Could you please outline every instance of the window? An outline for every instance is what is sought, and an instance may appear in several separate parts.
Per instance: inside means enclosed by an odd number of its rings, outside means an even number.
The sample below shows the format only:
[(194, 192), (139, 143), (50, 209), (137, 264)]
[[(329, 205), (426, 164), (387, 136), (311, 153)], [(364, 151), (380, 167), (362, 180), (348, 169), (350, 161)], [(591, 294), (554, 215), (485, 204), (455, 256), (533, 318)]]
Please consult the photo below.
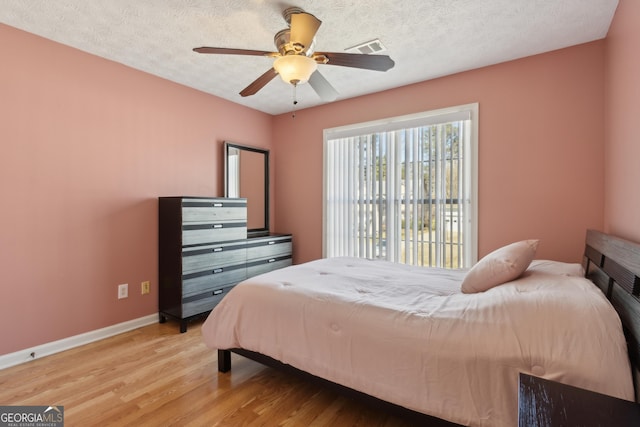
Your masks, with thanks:
[(477, 126), (478, 104), (471, 104), (451, 108), (367, 123), (324, 130), (324, 214), (323, 251), (325, 257), (350, 256), (381, 259), (413, 265), (453, 268), (469, 267), (477, 260)]

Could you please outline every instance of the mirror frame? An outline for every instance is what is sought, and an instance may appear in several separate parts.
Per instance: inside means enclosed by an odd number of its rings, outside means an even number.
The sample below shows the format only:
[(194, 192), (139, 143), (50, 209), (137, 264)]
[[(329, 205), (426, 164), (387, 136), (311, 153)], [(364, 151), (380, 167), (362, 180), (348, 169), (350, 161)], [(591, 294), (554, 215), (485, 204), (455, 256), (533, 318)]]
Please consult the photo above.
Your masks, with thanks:
[(229, 141), (224, 141), (224, 191), (225, 197), (229, 197), (230, 192), (229, 191), (229, 162), (230, 150), (234, 149), (236, 150), (253, 152), (264, 155), (264, 227), (260, 228), (247, 228), (247, 233), (249, 237), (262, 236), (270, 234), (269, 211), (270, 204), (269, 193), (269, 150), (248, 146), (242, 145)]

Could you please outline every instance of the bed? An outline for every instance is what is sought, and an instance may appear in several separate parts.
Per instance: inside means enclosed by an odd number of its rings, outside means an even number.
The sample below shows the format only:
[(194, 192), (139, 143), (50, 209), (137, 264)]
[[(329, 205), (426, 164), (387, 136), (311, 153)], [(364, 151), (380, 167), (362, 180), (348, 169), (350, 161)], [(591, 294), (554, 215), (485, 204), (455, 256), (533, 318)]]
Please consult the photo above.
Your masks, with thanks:
[(230, 370), (230, 350), (263, 363), (317, 379), (351, 394), (369, 398), (413, 421), (432, 425), (517, 426), (518, 375), (523, 372), (633, 401), (634, 395), (632, 367), (637, 365), (640, 308), (640, 246), (591, 230), (587, 234), (584, 265), (530, 259), (516, 277), (478, 292), (463, 293), (466, 278), (473, 275), (470, 271), (421, 268), (354, 258), (320, 259), (251, 278), (235, 287), (211, 313), (201, 328), (206, 345), (218, 350), (218, 369), (223, 372)]

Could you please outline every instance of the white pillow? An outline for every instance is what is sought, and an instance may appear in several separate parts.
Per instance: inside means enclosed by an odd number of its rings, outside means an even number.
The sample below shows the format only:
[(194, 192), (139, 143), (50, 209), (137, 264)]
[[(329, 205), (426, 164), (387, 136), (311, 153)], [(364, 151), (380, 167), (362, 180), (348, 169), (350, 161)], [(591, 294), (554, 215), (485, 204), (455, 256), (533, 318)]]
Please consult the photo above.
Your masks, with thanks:
[(578, 263), (569, 263), (551, 260), (533, 260), (527, 269), (527, 271), (537, 271), (560, 275), (584, 277), (584, 267)]
[(507, 245), (496, 250), (487, 255), (474, 265), (465, 276), (462, 282), (461, 289), (463, 293), (473, 293), (485, 291), (493, 287), (516, 279), (525, 271), (533, 259), (534, 259), (539, 240), (525, 240)]

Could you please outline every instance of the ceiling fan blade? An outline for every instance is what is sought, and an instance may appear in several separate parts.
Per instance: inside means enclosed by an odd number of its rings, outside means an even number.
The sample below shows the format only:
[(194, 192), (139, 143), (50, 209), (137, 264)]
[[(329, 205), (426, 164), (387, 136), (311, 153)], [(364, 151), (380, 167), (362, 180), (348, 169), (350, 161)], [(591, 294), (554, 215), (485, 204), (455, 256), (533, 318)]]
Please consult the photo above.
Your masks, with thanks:
[(330, 102), (336, 100), (338, 96), (338, 92), (333, 87), (324, 77), (317, 69), (311, 76), (308, 81), (310, 85), (323, 101)]
[(291, 23), (290, 42), (294, 45), (300, 45), (303, 52), (306, 52), (313, 42), (316, 33), (322, 22), (313, 15), (306, 13), (296, 13), (291, 15)]
[(315, 58), (324, 56), (327, 60), (326, 65), (333, 65), (381, 71), (386, 71), (392, 68), (396, 64), (389, 56), (383, 55), (354, 54), (350, 53), (329, 52), (317, 52), (312, 56)]
[(192, 50), (198, 53), (209, 54), (221, 54), (240, 55), (263, 56), (269, 56), (278, 55), (274, 52), (255, 50), (239, 49), (229, 48), (207, 47), (199, 47)]
[(274, 68), (272, 68), (259, 77), (239, 93), (243, 97), (253, 95), (261, 89), (274, 78), (277, 74)]

